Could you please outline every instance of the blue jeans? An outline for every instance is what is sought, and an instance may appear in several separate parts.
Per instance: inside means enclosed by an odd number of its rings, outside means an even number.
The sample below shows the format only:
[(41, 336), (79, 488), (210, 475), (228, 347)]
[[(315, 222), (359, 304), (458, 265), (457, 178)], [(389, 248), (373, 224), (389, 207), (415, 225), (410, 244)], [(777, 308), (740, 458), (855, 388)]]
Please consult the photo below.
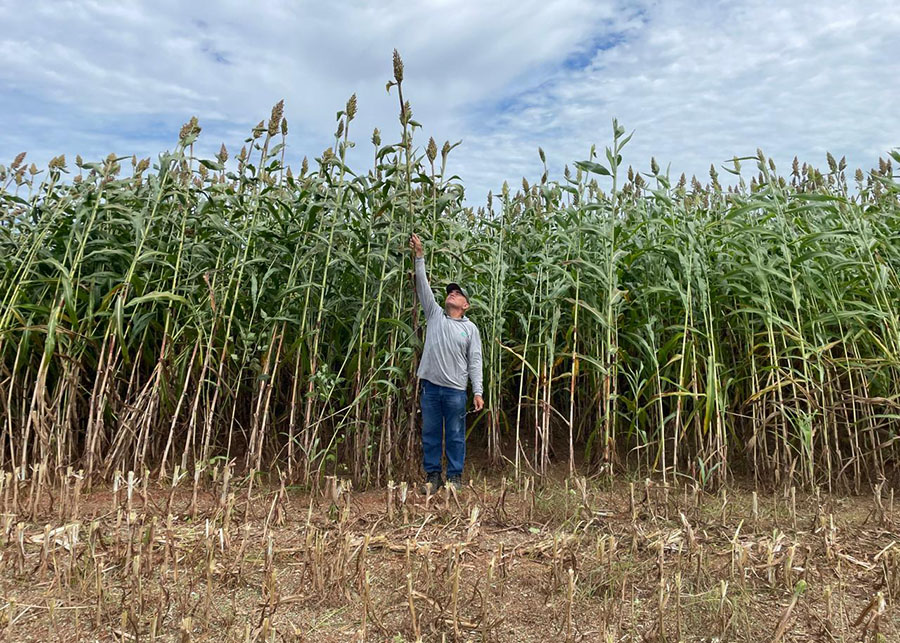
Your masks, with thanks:
[(424, 469), (426, 473), (440, 473), (442, 469), (442, 451), (446, 450), (447, 464), (447, 478), (458, 477), (462, 475), (465, 457), (466, 415), (467, 392), (434, 384), (427, 380), (422, 380), (422, 391), (421, 406), (423, 418), (422, 440), (423, 448)]

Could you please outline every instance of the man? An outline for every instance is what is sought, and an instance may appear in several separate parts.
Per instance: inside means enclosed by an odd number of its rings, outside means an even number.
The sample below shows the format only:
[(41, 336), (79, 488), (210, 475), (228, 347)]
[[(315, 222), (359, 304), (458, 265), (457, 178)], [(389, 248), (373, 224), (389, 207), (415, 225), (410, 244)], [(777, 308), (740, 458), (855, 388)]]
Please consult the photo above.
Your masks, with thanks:
[(423, 245), (417, 234), (412, 234), (409, 243), (415, 255), (416, 292), (425, 314), (427, 326), (424, 348), (417, 374), (422, 384), (421, 406), (423, 418), (422, 442), (426, 486), (423, 493), (433, 492), (442, 486), (442, 451), (446, 450), (447, 464), (447, 481), (455, 490), (460, 488), (465, 457), (467, 380), (471, 382), (474, 395), (474, 410), (479, 411), (484, 407), (482, 377), (482, 346), (479, 332), (475, 324), (464, 316), (470, 302), (466, 291), (454, 282), (447, 285), (445, 304), (443, 310), (437, 303), (426, 276)]

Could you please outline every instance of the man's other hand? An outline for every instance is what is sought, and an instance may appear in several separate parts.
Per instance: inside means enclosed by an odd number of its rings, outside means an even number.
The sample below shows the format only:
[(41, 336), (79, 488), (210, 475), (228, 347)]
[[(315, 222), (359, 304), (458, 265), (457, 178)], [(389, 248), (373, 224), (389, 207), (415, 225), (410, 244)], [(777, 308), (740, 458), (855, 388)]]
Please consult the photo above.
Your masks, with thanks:
[(409, 243), (410, 248), (414, 251), (416, 257), (420, 258), (424, 256), (424, 252), (423, 245), (421, 240), (417, 234), (413, 233), (410, 238)]
[(484, 406), (484, 401), (483, 397), (479, 395), (474, 395), (474, 409), (476, 413), (482, 410)]

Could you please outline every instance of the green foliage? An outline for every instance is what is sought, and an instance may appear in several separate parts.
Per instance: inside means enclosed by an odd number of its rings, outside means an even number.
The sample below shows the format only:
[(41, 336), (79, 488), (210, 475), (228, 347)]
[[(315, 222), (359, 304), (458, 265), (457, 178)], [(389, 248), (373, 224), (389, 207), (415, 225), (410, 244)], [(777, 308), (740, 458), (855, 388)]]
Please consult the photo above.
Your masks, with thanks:
[(604, 165), (588, 158), (558, 182), (547, 179), (490, 197), (485, 207), (467, 207), (458, 177), (448, 175), (449, 142), (436, 167), (436, 144), (423, 151), (411, 142), (418, 123), (402, 117), (401, 140), (384, 144), (378, 135), (368, 172), (351, 171), (344, 163), (351, 123), (342, 110), (335, 144), (296, 174), (284, 164), (286, 127), (257, 128), (233, 164), (193, 156), (196, 121), (172, 153), (122, 169), (122, 158), (79, 164), (74, 180), (64, 180), (64, 159), (44, 173), (26, 174), (14, 164), (0, 173), (0, 406), (0, 465), (80, 466), (97, 475), (143, 462), (162, 469), (218, 457), (242, 457), (248, 469), (286, 463), (292, 478), (345, 469), (364, 482), (417, 468), (415, 369), (424, 331), (412, 289), (407, 237), (414, 229), (425, 239), (429, 274), (436, 292), (449, 280), (463, 282), (474, 296), (471, 314), (483, 333), (487, 408), (471, 431), (492, 458), (543, 472), (554, 453), (588, 470), (687, 473), (709, 486), (742, 469), (779, 480), (788, 475), (810, 485), (839, 480), (857, 484), (889, 472), (895, 460), (900, 359), (898, 186), (888, 160), (850, 188), (842, 168), (825, 174), (806, 164), (782, 178), (760, 152), (748, 184), (736, 159), (734, 187), (669, 180), (654, 161), (648, 174), (622, 169), (622, 150), (631, 137), (616, 123)]

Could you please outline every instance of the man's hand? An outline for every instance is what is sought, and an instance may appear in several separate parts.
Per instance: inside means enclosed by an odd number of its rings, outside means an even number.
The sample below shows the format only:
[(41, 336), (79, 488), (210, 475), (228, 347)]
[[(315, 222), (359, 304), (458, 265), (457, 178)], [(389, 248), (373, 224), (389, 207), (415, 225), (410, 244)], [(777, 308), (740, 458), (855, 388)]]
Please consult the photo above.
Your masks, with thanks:
[(484, 398), (480, 395), (474, 395), (474, 408), (475, 412), (481, 411), (484, 407)]
[(421, 259), (424, 255), (423, 245), (421, 240), (417, 234), (413, 233), (410, 238), (409, 243), (410, 248), (414, 251), (416, 257)]

